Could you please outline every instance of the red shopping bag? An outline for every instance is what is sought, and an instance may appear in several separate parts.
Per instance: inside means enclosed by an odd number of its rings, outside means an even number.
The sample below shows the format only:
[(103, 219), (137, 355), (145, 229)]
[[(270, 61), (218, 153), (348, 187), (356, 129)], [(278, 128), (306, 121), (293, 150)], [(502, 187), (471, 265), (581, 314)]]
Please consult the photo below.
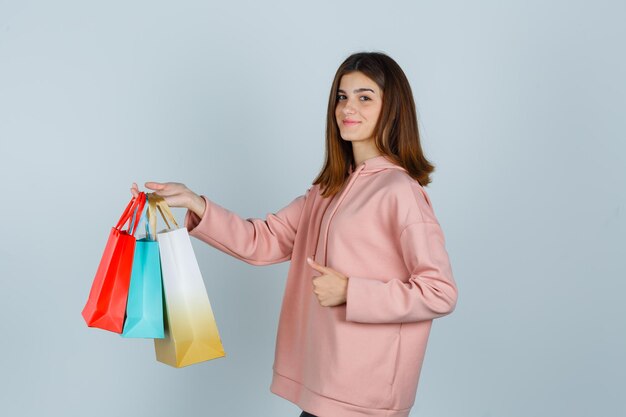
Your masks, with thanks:
[[(133, 197), (115, 227), (111, 229), (105, 249), (93, 281), (88, 300), (82, 312), (83, 317), (89, 327), (95, 327), (118, 333), (122, 333), (124, 321), (134, 254), (135, 242), (134, 234), (146, 201), (146, 194), (142, 191), (137, 197)], [(130, 219), (129, 227), (125, 230), (121, 229)]]

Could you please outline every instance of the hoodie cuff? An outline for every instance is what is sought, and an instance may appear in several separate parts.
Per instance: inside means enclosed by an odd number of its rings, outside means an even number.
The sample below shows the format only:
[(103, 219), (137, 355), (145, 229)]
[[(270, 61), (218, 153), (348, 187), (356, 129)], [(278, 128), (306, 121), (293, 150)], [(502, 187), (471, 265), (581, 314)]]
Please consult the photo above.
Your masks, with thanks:
[(350, 276), (348, 282), (346, 301), (346, 321), (353, 322), (368, 322), (368, 301), (371, 297), (372, 290), (375, 292), (378, 285), (384, 285), (384, 283), (380, 281), (358, 277)]
[(200, 196), (205, 200), (205, 209), (201, 217), (194, 212), (188, 209), (186, 213), (184, 221), (184, 225), (187, 229), (190, 236), (197, 237), (198, 232), (195, 232), (195, 229), (205, 224), (208, 220), (209, 202), (207, 197), (203, 195)]

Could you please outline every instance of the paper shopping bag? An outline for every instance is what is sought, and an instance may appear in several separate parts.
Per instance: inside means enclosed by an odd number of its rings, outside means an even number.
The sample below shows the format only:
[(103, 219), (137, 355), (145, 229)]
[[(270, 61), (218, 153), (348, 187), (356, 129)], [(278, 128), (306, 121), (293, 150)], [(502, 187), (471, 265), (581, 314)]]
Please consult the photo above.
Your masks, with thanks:
[[(95, 275), (86, 305), (82, 311), (82, 315), (89, 327), (95, 327), (121, 334), (123, 327), (131, 272), (132, 268), (135, 245), (135, 239), (134, 235), (138, 221), (146, 201), (146, 193), (139, 193), (138, 197), (133, 197), (125, 209), (116, 226), (111, 229), (105, 248)], [(127, 230), (121, 230), (128, 221), (130, 221)]]
[(164, 333), (162, 279), (158, 243), (155, 239), (155, 230), (150, 231), (149, 226), (152, 218), (156, 219), (156, 203), (148, 196), (146, 223), (146, 236), (136, 241), (134, 257), (127, 302), (126, 315), (122, 336), (132, 338), (164, 338)]
[(157, 360), (175, 367), (182, 367), (200, 362), (225, 356), (218, 330), (203, 280), (191, 243), (187, 228), (178, 226), (168, 206), (162, 198), (153, 194), (150, 198), (155, 198), (157, 207), (165, 219), (169, 220), (177, 228), (171, 228), (168, 222), (168, 229), (157, 233), (161, 263), (165, 304), (165, 339), (154, 339)]

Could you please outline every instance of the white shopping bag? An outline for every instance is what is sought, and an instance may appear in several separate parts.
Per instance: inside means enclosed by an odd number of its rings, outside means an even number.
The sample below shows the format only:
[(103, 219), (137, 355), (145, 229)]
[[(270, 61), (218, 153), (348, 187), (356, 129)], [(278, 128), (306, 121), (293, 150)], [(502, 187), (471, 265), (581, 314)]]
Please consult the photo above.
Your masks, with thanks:
[[(185, 227), (179, 227), (163, 198), (151, 193), (148, 197), (156, 201), (156, 205), (169, 228), (157, 233), (161, 263), (165, 311), (165, 339), (154, 339), (157, 360), (175, 367), (182, 367), (200, 362), (225, 356), (218, 330), (202, 276), (191, 243), (188, 231)], [(167, 218), (171, 221), (175, 228), (171, 228)]]

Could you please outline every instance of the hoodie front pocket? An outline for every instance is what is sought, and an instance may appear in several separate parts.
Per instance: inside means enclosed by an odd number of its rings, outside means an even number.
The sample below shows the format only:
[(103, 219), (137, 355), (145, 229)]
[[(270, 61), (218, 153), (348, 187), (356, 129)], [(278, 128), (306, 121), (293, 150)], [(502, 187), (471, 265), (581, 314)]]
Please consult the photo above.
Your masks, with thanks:
[(386, 408), (390, 406), (392, 382), (395, 376), (400, 339), (399, 324), (370, 324), (346, 322), (336, 324), (335, 328), (327, 338), (320, 341), (320, 355), (317, 357), (325, 363), (319, 363), (320, 385), (316, 390), (321, 394), (342, 402), (368, 408)]

